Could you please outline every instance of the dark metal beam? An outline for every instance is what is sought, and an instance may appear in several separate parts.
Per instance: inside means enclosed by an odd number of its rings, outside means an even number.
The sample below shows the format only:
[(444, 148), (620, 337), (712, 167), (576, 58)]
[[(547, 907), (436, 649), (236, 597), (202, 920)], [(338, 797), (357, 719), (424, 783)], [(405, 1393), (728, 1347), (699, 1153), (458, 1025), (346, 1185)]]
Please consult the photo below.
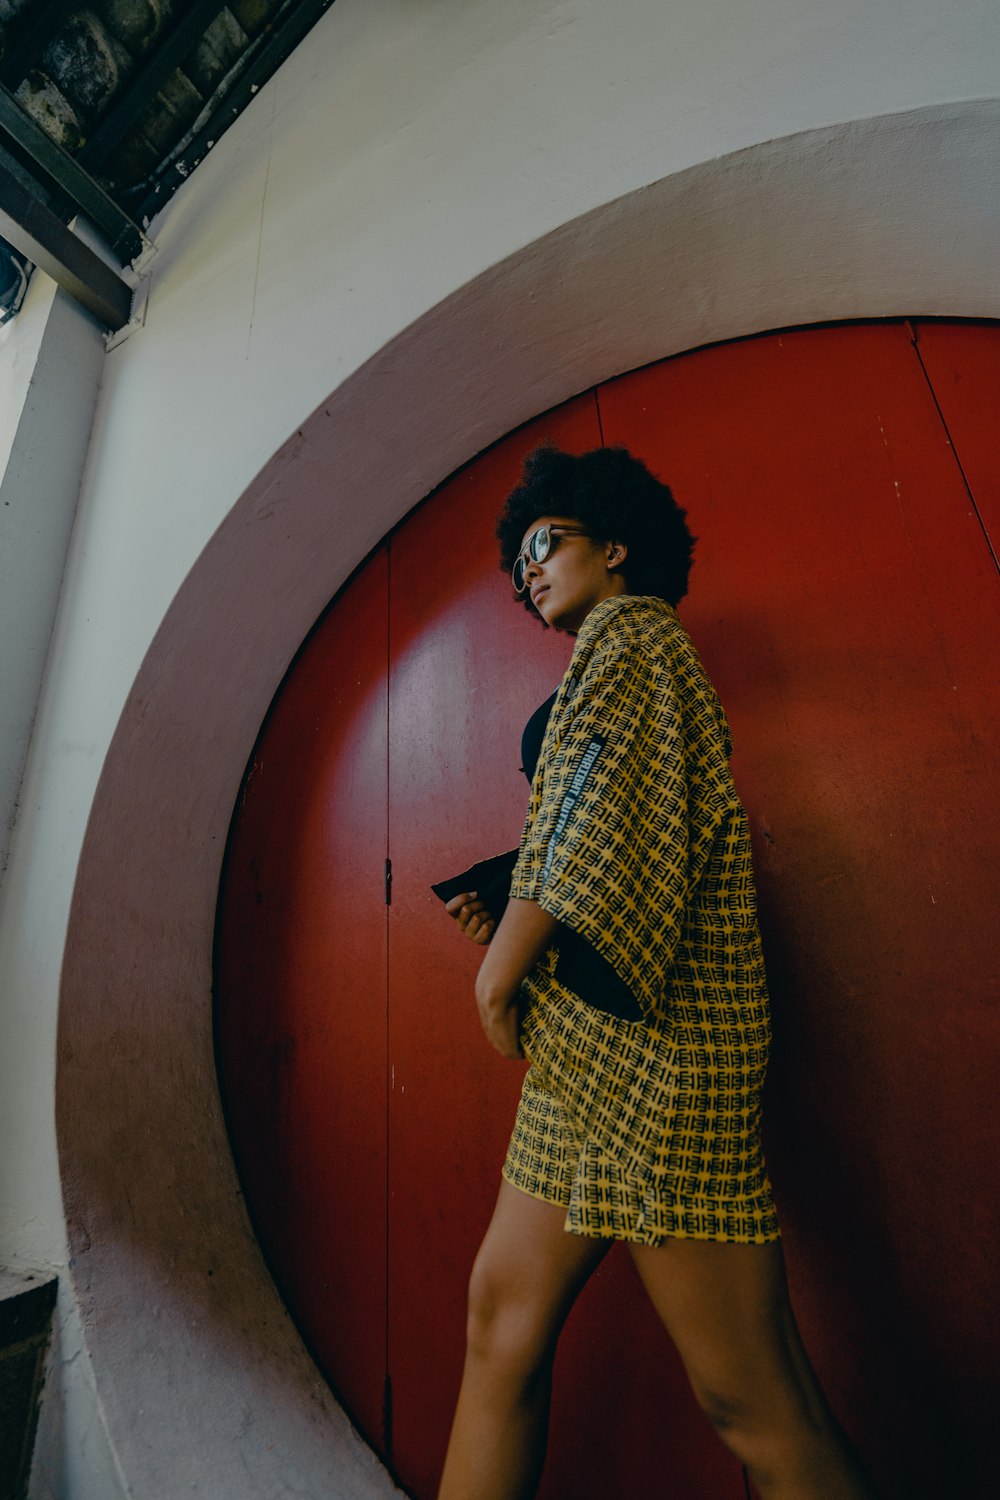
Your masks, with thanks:
[(31, 17), (20, 30), (20, 35), (13, 48), (0, 63), (0, 83), (15, 88), (35, 62), (41, 53), (73, 12), (81, 8), (80, 0), (42, 0), (33, 7)]
[(182, 16), (166, 39), (158, 45), (148, 64), (137, 74), (79, 153), (78, 159), (93, 170), (104, 163), (134, 122), (177, 66), (194, 49), (215, 17), (224, 7), (225, 0), (195, 0), (193, 6)]
[(49, 275), (92, 313), (107, 330), (116, 331), (129, 320), (133, 293), (125, 282), (88, 246), (74, 234), (10, 172), (0, 163), (0, 235)]
[[(247, 69), (225, 94), (207, 122), (172, 160), (168, 168), (144, 197), (136, 213), (137, 218), (148, 223), (190, 174), (215, 143), (329, 7), (334, 0), (302, 0), (285, 11), (269, 40), (261, 46), (266, 30), (256, 39), (254, 46), (259, 48)], [(123, 197), (131, 196), (123, 189)]]
[(147, 243), (140, 227), (68, 153), (48, 136), (46, 132), (20, 108), (13, 96), (0, 86), (0, 138), (5, 135), (20, 148), (57, 188), (68, 195), (78, 211), (101, 229), (113, 253), (124, 263), (138, 257)]
[[(3, 137), (0, 134), (0, 162), (33, 196), (43, 196), (36, 177), (32, 173), (17, 154), (8, 150)], [(49, 206), (56, 212), (56, 206), (50, 202)]]

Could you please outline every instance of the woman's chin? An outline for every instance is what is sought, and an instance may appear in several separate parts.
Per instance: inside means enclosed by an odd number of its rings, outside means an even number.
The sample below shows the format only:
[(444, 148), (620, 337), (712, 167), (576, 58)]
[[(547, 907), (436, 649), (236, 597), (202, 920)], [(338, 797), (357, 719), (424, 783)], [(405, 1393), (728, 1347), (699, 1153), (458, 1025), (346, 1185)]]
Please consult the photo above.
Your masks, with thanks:
[(574, 608), (570, 605), (560, 605), (557, 599), (553, 598), (551, 589), (545, 588), (533, 603), (535, 610), (546, 625), (554, 630), (574, 634), (578, 631), (582, 619), (588, 611)]
[(536, 607), (541, 618), (547, 626), (558, 631), (566, 629), (563, 617), (558, 609), (551, 606), (546, 607), (546, 600), (544, 597)]

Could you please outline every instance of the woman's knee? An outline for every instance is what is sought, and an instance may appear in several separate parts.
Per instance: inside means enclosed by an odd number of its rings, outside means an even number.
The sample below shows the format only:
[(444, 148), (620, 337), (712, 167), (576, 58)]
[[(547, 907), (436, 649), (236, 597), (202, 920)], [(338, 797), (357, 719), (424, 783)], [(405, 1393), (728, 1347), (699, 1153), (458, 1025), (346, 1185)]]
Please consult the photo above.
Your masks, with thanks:
[(470, 1357), (487, 1361), (493, 1365), (531, 1371), (551, 1358), (556, 1336), (545, 1309), (516, 1278), (481, 1254), (474, 1265), (469, 1284), (467, 1327), (467, 1350)]
[(829, 1439), (827, 1412), (816, 1407), (810, 1395), (793, 1377), (785, 1381), (691, 1381), (698, 1403), (720, 1438), (737, 1457), (753, 1471), (763, 1473), (795, 1468), (802, 1456)]
[(752, 1404), (735, 1392), (720, 1386), (696, 1384), (692, 1387), (699, 1406), (715, 1430), (724, 1438), (732, 1432), (747, 1428), (753, 1423)]

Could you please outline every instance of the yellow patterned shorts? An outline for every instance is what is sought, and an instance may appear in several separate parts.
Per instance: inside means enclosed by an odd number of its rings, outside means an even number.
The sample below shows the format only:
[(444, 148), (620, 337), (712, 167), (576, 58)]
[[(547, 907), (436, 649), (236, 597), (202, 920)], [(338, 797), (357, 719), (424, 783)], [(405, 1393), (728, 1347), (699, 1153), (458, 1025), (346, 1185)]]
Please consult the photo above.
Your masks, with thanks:
[(645, 1183), (628, 1172), (592, 1139), (581, 1135), (535, 1066), (525, 1076), (521, 1099), (503, 1170), (504, 1180), (522, 1191), (566, 1210), (565, 1231), (582, 1236), (617, 1239), (656, 1246), (673, 1237), (739, 1243), (763, 1243), (780, 1237), (770, 1187), (762, 1173), (759, 1189), (751, 1195), (736, 1198), (682, 1193), (665, 1184)]

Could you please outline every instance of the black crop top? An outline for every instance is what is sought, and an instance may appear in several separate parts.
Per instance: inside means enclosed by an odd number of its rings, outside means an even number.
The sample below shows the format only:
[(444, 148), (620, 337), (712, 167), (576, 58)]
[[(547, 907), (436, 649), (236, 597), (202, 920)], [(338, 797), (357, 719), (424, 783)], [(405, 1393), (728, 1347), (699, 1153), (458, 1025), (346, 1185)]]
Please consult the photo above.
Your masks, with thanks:
[(533, 779), (548, 721), (556, 696), (554, 691), (551, 696), (535, 710), (524, 727), (521, 743), (521, 768), (530, 783)]

